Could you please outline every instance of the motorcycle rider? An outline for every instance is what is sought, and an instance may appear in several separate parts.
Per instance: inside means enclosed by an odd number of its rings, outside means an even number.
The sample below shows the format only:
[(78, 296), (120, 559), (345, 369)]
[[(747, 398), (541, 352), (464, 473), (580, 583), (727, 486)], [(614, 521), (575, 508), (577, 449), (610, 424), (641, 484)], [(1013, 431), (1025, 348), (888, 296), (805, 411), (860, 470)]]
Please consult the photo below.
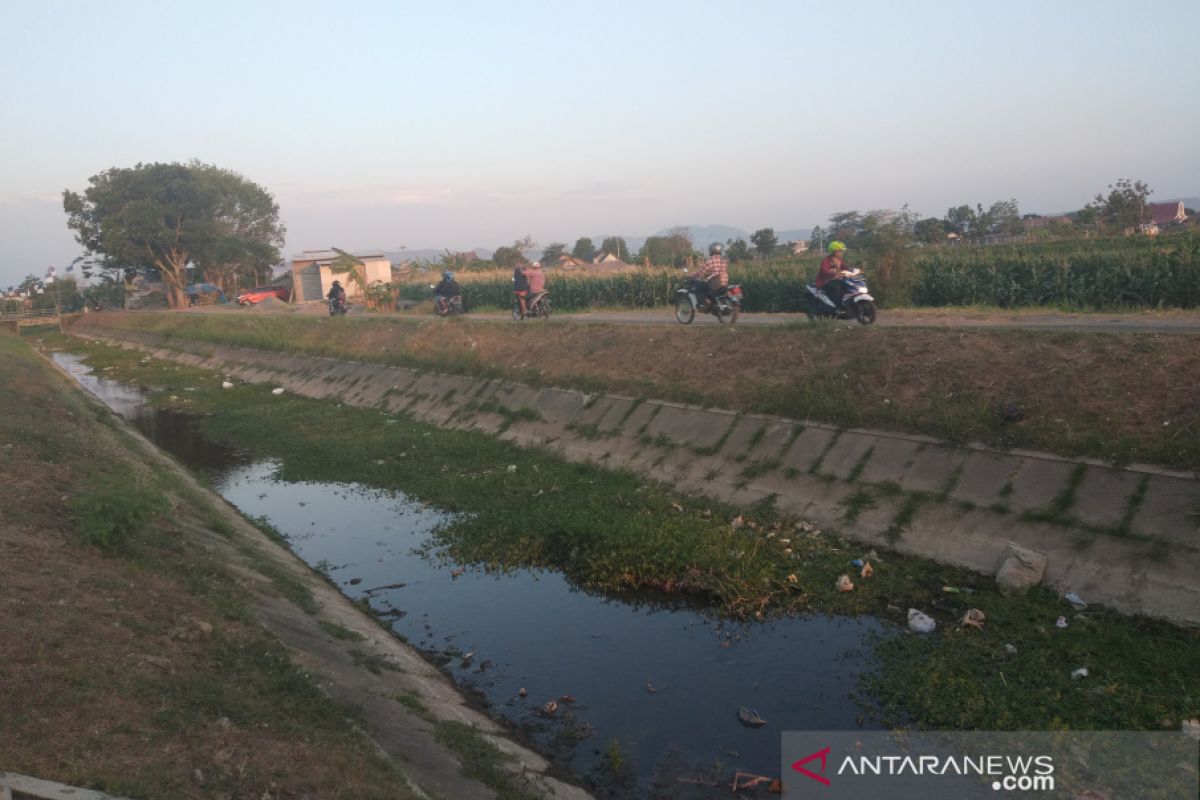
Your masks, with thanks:
[(723, 246), (719, 243), (712, 243), (709, 248), (709, 255), (696, 277), (703, 294), (700, 302), (705, 303), (711, 302), (722, 289), (728, 286), (729, 281), (728, 268), (728, 261), (723, 255)]
[(435, 300), (438, 304), (440, 309), (447, 310), (455, 298), (461, 298), (461, 290), (459, 285), (455, 280), (454, 272), (446, 270), (442, 274), (442, 279), (434, 289)]
[(828, 248), (828, 254), (820, 264), (815, 283), (815, 288), (825, 292), (837, 309), (841, 310), (842, 299), (844, 288), (841, 279), (843, 272), (847, 271), (847, 267), (844, 262), (844, 254), (847, 249), (845, 244), (840, 241), (832, 241)]
[(339, 306), (345, 305), (346, 301), (346, 292), (338, 280), (334, 280), (330, 289), (327, 295), (327, 299)]
[(539, 261), (535, 261), (522, 271), (528, 283), (529, 297), (529, 305), (535, 304), (537, 300), (545, 291), (545, 274), (542, 270), (541, 265)]
[(518, 300), (520, 309), (520, 318), (524, 319), (527, 312), (526, 296), (528, 295), (529, 287), (529, 281), (525, 275), (524, 266), (519, 264), (513, 269), (513, 291)]

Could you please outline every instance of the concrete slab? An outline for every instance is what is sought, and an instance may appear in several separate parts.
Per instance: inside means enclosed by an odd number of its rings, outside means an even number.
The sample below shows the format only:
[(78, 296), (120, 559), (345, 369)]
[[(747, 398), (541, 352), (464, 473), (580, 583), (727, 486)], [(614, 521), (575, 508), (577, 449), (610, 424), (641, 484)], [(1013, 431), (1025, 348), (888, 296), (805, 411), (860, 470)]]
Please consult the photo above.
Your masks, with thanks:
[(987, 507), (997, 503), (1007, 504), (1010, 498), (1001, 496), (1001, 492), (1010, 482), (1020, 465), (1020, 459), (993, 453), (983, 452), (971, 452), (962, 463), (962, 471), (957, 485), (951, 496), (952, 501), (969, 502), (982, 507)]
[(720, 442), (736, 421), (736, 415), (732, 412), (689, 408), (664, 405), (663, 410), (652, 418), (646, 426), (646, 434), (653, 438), (664, 436), (675, 442), (698, 448), (711, 448)]
[(613, 431), (620, 429), (627, 416), (633, 411), (637, 401), (624, 398), (608, 398), (596, 404), (602, 407), (603, 413), (593, 422), (600, 430)]
[(908, 440), (878, 437), (875, 442), (873, 451), (859, 476), (858, 481), (869, 483), (883, 483), (888, 482), (898, 484), (914, 463), (925, 444)]
[[(743, 453), (747, 456), (747, 460), (768, 462), (782, 459), (785, 448), (789, 447), (797, 437), (798, 424), (785, 420), (744, 417), (743, 419), (751, 429), (750, 441), (754, 442), (752, 446), (748, 444), (735, 450), (728, 440), (723, 452), (732, 458)], [(753, 441), (757, 436), (757, 442)], [(766, 426), (761, 427), (759, 423)], [(757, 434), (761, 430), (761, 435)]]
[(855, 433), (843, 432), (826, 454), (824, 458), (818, 466), (817, 471), (822, 474), (832, 475), (840, 479), (849, 479), (862, 458), (877, 445), (879, 439), (873, 436)]
[(519, 411), (525, 408), (536, 409), (536, 404), (540, 398), (541, 391), (524, 385), (507, 383), (498, 388), (491, 396), (489, 400), (512, 411)]
[(937, 494), (943, 491), (951, 477), (964, 464), (969, 452), (961, 449), (927, 444), (915, 456), (911, 465), (897, 482), (906, 490)]
[(1089, 466), (1076, 490), (1076, 501), (1070, 514), (1087, 525), (1117, 528), (1124, 518), (1130, 498), (1141, 484), (1144, 476), (1128, 472), (1100, 467)]
[(1073, 462), (1055, 461), (1027, 458), (1022, 458), (1020, 466), (1012, 481), (1013, 491), (1009, 499), (1009, 506), (1015, 511), (1034, 511), (1047, 509), (1056, 496), (1067, 487), (1068, 481), (1077, 465)]
[(837, 435), (837, 431), (820, 427), (807, 427), (795, 439), (780, 461), (784, 467), (794, 469), (802, 473), (807, 473), (812, 466), (824, 453), (830, 443)]
[(1133, 533), (1157, 538), (1192, 549), (1200, 550), (1200, 481), (1151, 475), (1143, 501), (1131, 524)]
[(634, 438), (641, 436), (650, 422), (663, 408), (662, 404), (652, 401), (646, 401), (633, 408), (623, 422), (619, 422), (619, 427), (623, 435)]
[(544, 418), (550, 421), (565, 425), (575, 422), (583, 411), (586, 395), (576, 391), (548, 388), (542, 390), (534, 405)]

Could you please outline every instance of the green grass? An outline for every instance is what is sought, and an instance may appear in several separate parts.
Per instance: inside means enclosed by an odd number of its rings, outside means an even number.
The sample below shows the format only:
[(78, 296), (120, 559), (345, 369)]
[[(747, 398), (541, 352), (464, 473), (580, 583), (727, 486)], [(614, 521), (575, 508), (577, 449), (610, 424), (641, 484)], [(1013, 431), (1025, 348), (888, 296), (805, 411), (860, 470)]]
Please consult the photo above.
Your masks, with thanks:
[(435, 733), (437, 740), (451, 749), (459, 758), (466, 776), (480, 781), (494, 790), (498, 800), (539, 800), (541, 795), (521, 786), (520, 778), (504, 768), (505, 764), (512, 761), (512, 757), (505, 754), (489, 741), (474, 727), (463, 723), (451, 721), (441, 721), (435, 724)]
[[(885, 712), (929, 727), (1095, 727), (1151, 729), (1200, 714), (1200, 643), (1197, 632), (1098, 609), (1063, 632), (1053, 622), (1070, 609), (1050, 591), (1038, 590), (1025, 597), (1005, 598), (975, 573), (890, 553), (875, 564), (876, 574), (848, 593), (837, 593), (833, 581), (864, 548), (833, 535), (803, 535), (767, 506), (744, 510), (681, 496), (634, 474), (569, 462), (477, 433), (450, 431), (370, 410), (287, 395), (273, 399), (269, 386), (240, 385), (230, 390), (219, 390), (219, 377), (109, 348), (83, 346), (117, 375), (158, 387), (156, 403), (174, 395), (202, 417), (206, 434), (280, 462), (283, 481), (351, 481), (394, 490), (461, 515), (437, 533), (437, 543), (450, 558), (488, 568), (543, 567), (561, 571), (574, 584), (598, 591), (650, 587), (698, 595), (724, 613), (743, 617), (805, 611), (839, 614), (873, 614), (902, 626), (907, 607), (921, 608), (935, 615), (942, 631), (933, 637), (885, 636), (878, 646), (881, 668), (872, 678), (870, 690), (883, 700)], [(953, 619), (966, 610), (966, 600), (988, 614), (984, 631), (960, 630)], [(876, 500), (864, 490), (847, 501), (847, 526)], [(527, 515), (524, 503), (532, 482), (540, 488), (539, 515)], [(892, 524), (899, 529), (910, 522), (919, 502), (910, 498)], [(1085, 684), (1069, 679), (1070, 670), (1086, 665), (1098, 678)], [(975, 595), (943, 595), (942, 585), (976, 586)], [(734, 528), (729, 521), (747, 514), (757, 525)], [(1002, 644), (1016, 644), (1022, 655), (1007, 659)], [(406, 459), (389, 458), (396, 452), (410, 453)]]
[(118, 473), (109, 472), (98, 475), (89, 490), (72, 496), (68, 502), (71, 520), (76, 536), (85, 544), (92, 545), (108, 552), (123, 550), (131, 538), (145, 529), (152, 519), (163, 511), (162, 495), (137, 478), (129, 470), (122, 470)]

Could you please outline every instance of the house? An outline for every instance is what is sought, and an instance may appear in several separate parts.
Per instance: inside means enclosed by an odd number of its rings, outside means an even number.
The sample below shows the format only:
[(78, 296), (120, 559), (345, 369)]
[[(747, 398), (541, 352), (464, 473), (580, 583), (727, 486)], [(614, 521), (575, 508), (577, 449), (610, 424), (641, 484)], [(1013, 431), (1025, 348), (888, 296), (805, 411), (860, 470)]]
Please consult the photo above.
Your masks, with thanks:
[(568, 253), (561, 253), (552, 263), (543, 266), (548, 266), (565, 270), (574, 270), (582, 268), (589, 264), (589, 262), (575, 257)]
[(1148, 204), (1145, 209), (1143, 224), (1155, 225), (1161, 227), (1173, 224), (1186, 222), (1188, 218), (1183, 201)]
[(592, 260), (592, 264), (617, 263), (624, 263), (619, 257), (606, 251), (600, 251)]
[[(304, 251), (292, 257), (291, 273), (294, 285), (293, 300), (297, 303), (323, 301), (328, 293), (333, 281), (338, 279), (349, 297), (361, 296), (361, 288), (346, 274), (334, 274), (329, 266), (339, 256), (336, 252), (329, 250)], [(364, 264), (365, 280), (367, 285), (377, 282), (389, 283), (392, 279), (391, 261), (381, 253), (354, 254)]]
[(809, 248), (809, 241), (801, 240), (787, 242), (792, 256), (796, 256), (801, 255), (807, 252)]

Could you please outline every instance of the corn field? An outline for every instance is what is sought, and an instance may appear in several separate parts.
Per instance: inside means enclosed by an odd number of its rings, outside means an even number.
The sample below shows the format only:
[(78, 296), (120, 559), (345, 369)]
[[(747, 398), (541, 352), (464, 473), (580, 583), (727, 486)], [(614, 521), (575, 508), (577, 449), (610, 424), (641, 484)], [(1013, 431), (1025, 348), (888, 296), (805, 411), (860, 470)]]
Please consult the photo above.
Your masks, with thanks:
[[(1049, 306), (1084, 309), (1200, 307), (1200, 235), (1187, 234), (1156, 239), (1142, 237), (1020, 245), (974, 246), (912, 250), (911, 278), (893, 288), (898, 297), (891, 299), (868, 263), (865, 271), (873, 292), (889, 305), (943, 306), (952, 305), (980, 305), (1004, 307)], [(648, 308), (668, 306), (687, 276), (681, 269), (648, 268), (608, 274), (547, 271), (547, 286), (557, 310), (580, 311), (598, 308)], [(805, 283), (814, 279), (820, 256), (808, 256), (784, 261), (734, 264), (730, 269), (731, 281), (743, 287), (745, 312), (800, 312)], [(459, 274), (467, 306), (492, 306), (507, 309), (512, 303), (511, 272), (499, 271)], [(404, 300), (427, 301), (431, 295), (427, 283), (401, 285), (399, 293)]]

